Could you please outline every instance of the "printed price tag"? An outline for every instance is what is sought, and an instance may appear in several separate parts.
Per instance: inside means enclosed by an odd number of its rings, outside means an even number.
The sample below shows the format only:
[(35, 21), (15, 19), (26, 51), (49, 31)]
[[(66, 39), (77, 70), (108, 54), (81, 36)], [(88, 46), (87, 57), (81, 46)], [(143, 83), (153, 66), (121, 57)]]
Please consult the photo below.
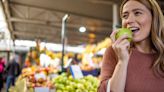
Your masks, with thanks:
[(47, 87), (35, 87), (35, 92), (50, 92), (50, 89)]
[(79, 66), (77, 65), (71, 65), (70, 69), (72, 76), (76, 79), (83, 78), (83, 75), (81, 70)]

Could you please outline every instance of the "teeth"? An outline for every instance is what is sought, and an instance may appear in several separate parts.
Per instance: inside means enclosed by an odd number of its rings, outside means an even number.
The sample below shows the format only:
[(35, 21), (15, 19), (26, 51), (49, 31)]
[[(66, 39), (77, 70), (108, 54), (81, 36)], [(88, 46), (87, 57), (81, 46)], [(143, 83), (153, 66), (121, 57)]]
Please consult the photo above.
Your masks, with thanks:
[(138, 30), (139, 28), (134, 27), (136, 28), (133, 27), (129, 29), (132, 30)]

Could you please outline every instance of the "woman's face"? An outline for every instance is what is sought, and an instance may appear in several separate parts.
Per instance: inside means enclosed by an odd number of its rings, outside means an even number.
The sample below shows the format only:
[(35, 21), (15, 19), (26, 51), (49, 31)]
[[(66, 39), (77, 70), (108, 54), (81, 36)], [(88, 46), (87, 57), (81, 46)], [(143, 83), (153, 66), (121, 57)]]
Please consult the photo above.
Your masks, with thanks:
[(122, 15), (122, 26), (126, 28), (130, 28), (132, 30), (133, 34), (133, 42), (140, 42), (147, 39), (149, 36), (151, 27), (152, 17), (151, 13), (144, 5), (139, 2), (134, 0), (129, 0), (131, 1), (126, 2), (123, 7), (122, 13), (121, 17)]

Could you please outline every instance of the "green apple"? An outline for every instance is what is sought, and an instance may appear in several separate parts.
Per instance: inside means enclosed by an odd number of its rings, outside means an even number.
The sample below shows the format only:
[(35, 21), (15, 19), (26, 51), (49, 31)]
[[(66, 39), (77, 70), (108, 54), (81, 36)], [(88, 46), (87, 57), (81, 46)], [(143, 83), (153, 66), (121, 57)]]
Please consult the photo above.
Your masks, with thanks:
[(117, 29), (119, 30), (117, 34), (116, 35), (116, 39), (117, 39), (122, 36), (125, 35), (129, 36), (128, 37), (128, 41), (131, 42), (132, 40), (132, 31), (130, 29), (126, 28), (119, 28), (121, 29)]
[(62, 90), (58, 90), (55, 92), (62, 92)]

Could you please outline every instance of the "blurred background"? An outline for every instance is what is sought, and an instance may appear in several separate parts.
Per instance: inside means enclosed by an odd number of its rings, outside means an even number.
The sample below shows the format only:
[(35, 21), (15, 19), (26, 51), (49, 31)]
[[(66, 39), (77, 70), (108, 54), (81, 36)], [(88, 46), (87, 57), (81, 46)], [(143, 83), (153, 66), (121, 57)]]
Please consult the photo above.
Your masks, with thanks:
[[(16, 82), (16, 86), (10, 87), (11, 92), (19, 92), (20, 88), (24, 88), (30, 90), (30, 92), (34, 91), (35, 87), (47, 87), (49, 91), (49, 89), (54, 89), (54, 85), (59, 85), (55, 87), (58, 89), (62, 88), (61, 85), (64, 86), (65, 87), (67, 83), (63, 85), (63, 81), (57, 81), (67, 79), (73, 81), (73, 85), (79, 83), (79, 87), (84, 86), (86, 80), (90, 82), (86, 85), (91, 85), (90, 87), (84, 89), (92, 89), (91, 83), (95, 85), (92, 91), (96, 92), (99, 80), (100, 69), (102, 61), (102, 57), (106, 48), (111, 45), (111, 41), (109, 37), (112, 31), (121, 26), (121, 21), (119, 16), (119, 10), (120, 4), (122, 0), (0, 0), (0, 57), (3, 58), (1, 63), (4, 67), (4, 71), (3, 75), (4, 81), (3, 91), (5, 92), (6, 88), (6, 76), (5, 69), (10, 65), (10, 61), (15, 60), (19, 67), (19, 71)], [(69, 67), (72, 65), (76, 65), (80, 68), (80, 72), (84, 76), (82, 80), (73, 80), (74, 76), (73, 72), (70, 72), (71, 68)], [(157, 0), (162, 10), (164, 15), (164, 0)], [(68, 86), (68, 89), (61, 89), (64, 90), (70, 90)], [(82, 89), (75, 86), (76, 89)], [(0, 71), (3, 70), (0, 66)], [(45, 74), (41, 77), (39, 77), (43, 74), (41, 73)], [(75, 89), (72, 91), (70, 92), (75, 92)], [(64, 34), (61, 34), (63, 30)], [(67, 74), (63, 74), (64, 71)], [(40, 76), (37, 78), (34, 76)], [(22, 80), (26, 78), (26, 81)]]

